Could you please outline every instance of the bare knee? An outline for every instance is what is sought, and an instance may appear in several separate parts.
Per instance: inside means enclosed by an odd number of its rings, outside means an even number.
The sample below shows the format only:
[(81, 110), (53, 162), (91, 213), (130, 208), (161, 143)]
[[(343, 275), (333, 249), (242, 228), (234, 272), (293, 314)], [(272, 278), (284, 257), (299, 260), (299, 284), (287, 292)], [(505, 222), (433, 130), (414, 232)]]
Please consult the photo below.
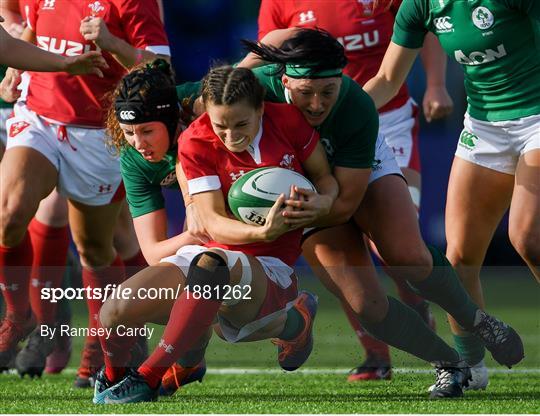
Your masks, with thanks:
[(90, 239), (75, 238), (75, 243), (81, 259), (82, 264), (87, 267), (96, 268), (110, 265), (114, 259), (115, 255), (115, 252), (112, 245), (112, 241), (107, 242)]
[(365, 322), (376, 323), (381, 321), (386, 317), (388, 310), (388, 301), (387, 297), (382, 295), (369, 295), (361, 297), (356, 297), (353, 299), (347, 299), (348, 304), (360, 320)]
[(529, 264), (536, 265), (540, 265), (540, 231), (532, 230), (525, 230), (515, 231), (511, 230), (509, 234), (510, 240), (513, 246), (522, 258)]
[(430, 252), (423, 242), (405, 249), (396, 250), (388, 255), (384, 254), (383, 259), (388, 267), (388, 273), (395, 277), (413, 281), (424, 279), (426, 277), (431, 273), (433, 266), (433, 260)]
[(128, 322), (128, 314), (129, 310), (134, 308), (134, 305), (129, 305), (129, 300), (109, 299), (102, 305), (99, 316), (101, 325), (106, 328), (116, 328), (119, 324), (129, 325), (133, 323)]
[(26, 209), (22, 206), (21, 201), (16, 201), (12, 198), (2, 199), (0, 206), (0, 246), (7, 247), (16, 247), (23, 239), (28, 225), (29, 219), (33, 216), (26, 207)]

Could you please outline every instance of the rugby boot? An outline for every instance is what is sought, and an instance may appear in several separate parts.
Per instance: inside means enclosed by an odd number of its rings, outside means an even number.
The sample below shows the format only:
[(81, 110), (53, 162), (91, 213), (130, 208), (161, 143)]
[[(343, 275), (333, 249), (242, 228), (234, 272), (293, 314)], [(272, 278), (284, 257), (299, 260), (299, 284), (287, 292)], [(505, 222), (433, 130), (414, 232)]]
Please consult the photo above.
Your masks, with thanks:
[(469, 366), (463, 361), (456, 363), (441, 362), (436, 364), (436, 381), (430, 393), (430, 398), (434, 399), (443, 398), (448, 398), (463, 397), (463, 389), (467, 387), (471, 378), (471, 372)]
[(313, 347), (313, 325), (318, 305), (318, 297), (306, 291), (301, 291), (294, 306), (304, 319), (305, 324), (304, 328), (298, 336), (292, 340), (285, 340), (276, 338), (272, 339), (272, 343), (278, 346), (278, 361), (281, 368), (287, 371), (294, 371), (304, 364), (308, 359)]
[(490, 352), (492, 356), (499, 364), (507, 366), (509, 368), (518, 363), (524, 358), (524, 349), (522, 341), (520, 337), (515, 330), (503, 322), (489, 315), (482, 310), (478, 310), (475, 318), (474, 327), (469, 331), (484, 342), (485, 346)]
[(150, 387), (145, 379), (137, 371), (129, 371), (123, 379), (118, 383), (100, 393), (97, 397), (94, 395), (94, 403), (99, 404), (120, 404), (156, 401), (159, 393), (159, 387), (154, 389)]
[(104, 364), (103, 354), (99, 340), (92, 340), (86, 339), (81, 357), (81, 361), (74, 384), (74, 387), (79, 388), (89, 388), (94, 387), (95, 378), (98, 371)]
[(8, 313), (2, 321), (0, 325), (0, 372), (6, 371), (13, 362), (14, 357), (17, 355), (17, 351), (18, 343), (26, 338), (35, 327), (36, 323), (34, 316), (30, 313), (29, 318), (21, 319), (13, 314)]
[(390, 380), (392, 375), (391, 367), (390, 363), (386, 360), (381, 359), (375, 356), (367, 356), (366, 360), (359, 366), (351, 370), (347, 379), (350, 382), (380, 380)]
[(170, 367), (162, 378), (161, 385), (159, 391), (159, 395), (166, 396), (171, 396), (180, 388), (185, 385), (196, 381), (201, 382), (206, 372), (206, 365), (204, 360), (195, 367), (183, 367), (179, 364), (175, 363)]
[[(15, 362), (15, 366), (19, 375), (23, 378), (26, 374), (31, 378), (41, 376), (45, 367), (47, 356), (53, 351), (55, 344), (55, 339), (51, 339), (50, 335), (42, 335), (42, 326), (37, 326), (30, 334), (27, 343), (17, 355)], [(52, 332), (48, 331), (46, 332), (49, 334)]]

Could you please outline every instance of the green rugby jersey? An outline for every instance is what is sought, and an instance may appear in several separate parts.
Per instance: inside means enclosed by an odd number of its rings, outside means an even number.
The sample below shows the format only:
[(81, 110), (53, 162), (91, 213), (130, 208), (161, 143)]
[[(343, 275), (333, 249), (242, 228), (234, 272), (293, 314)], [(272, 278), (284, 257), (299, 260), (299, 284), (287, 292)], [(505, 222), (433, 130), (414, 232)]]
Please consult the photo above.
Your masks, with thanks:
[[(133, 218), (164, 208), (165, 204), (161, 189), (162, 187), (179, 189), (175, 171), (177, 152), (177, 146), (168, 151), (165, 157), (162, 161), (155, 163), (147, 161), (137, 150), (130, 146), (126, 146), (122, 151), (120, 157), (121, 174), (126, 191), (126, 198)], [(187, 99), (190, 106), (199, 94), (200, 83), (186, 83), (176, 87), (179, 103)]]
[(497, 121), (510, 120), (540, 113), (540, 28), (540, 0), (404, 0), (400, 8), (394, 26), (393, 42), (406, 48), (420, 48), (423, 44), (424, 37), (427, 31), (434, 33), (449, 56), (461, 64), (465, 74), (465, 87), (468, 99), (468, 112), (474, 118), (486, 121)]
[[(13, 103), (8, 103), (3, 100), (0, 97), (0, 108), (9, 108), (13, 107)], [(0, 81), (5, 77), (7, 66), (3, 65), (0, 65)]]
[[(379, 125), (379, 117), (373, 102), (367, 93), (355, 82), (349, 77), (344, 75), (338, 99), (331, 112), (323, 123), (317, 129), (320, 134), (321, 142), (325, 148), (330, 165), (351, 168), (372, 168), (374, 161), (374, 155)], [(252, 69), (266, 91), (266, 100), (273, 102), (290, 102), (290, 98), (284, 87), (280, 76), (272, 75), (276, 68), (273, 64)]]

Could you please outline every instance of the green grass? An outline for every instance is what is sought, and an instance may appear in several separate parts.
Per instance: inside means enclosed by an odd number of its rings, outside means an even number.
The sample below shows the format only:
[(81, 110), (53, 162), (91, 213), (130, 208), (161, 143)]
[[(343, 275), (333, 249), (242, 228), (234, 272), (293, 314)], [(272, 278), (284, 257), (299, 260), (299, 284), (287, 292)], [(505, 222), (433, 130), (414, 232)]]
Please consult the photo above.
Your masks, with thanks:
[[(157, 403), (100, 407), (91, 404), (92, 391), (71, 388), (83, 339), (75, 339), (75, 352), (70, 364), (71, 372), (57, 376), (45, 376), (40, 380), (21, 380), (15, 375), (0, 375), (0, 413), (283, 413), (540, 413), (540, 289), (531, 276), (519, 269), (499, 269), (488, 272), (484, 282), (488, 310), (515, 326), (525, 342), (526, 357), (513, 373), (492, 373), (488, 390), (481, 392), (467, 392), (463, 399), (429, 401), (426, 389), (433, 381), (434, 377), (428, 365), (417, 359), (399, 351), (392, 350), (393, 365), (397, 369), (391, 382), (347, 383), (344, 370), (358, 364), (363, 356), (358, 343), (336, 301), (319, 286), (308, 279), (302, 284), (320, 295), (320, 308), (315, 327), (315, 349), (305, 367), (306, 371), (323, 368), (329, 370), (325, 373), (298, 373), (288, 374), (277, 371), (275, 347), (268, 341), (231, 345), (214, 338), (207, 352), (207, 363), (210, 370), (233, 368), (252, 368), (262, 370), (255, 374), (217, 374), (209, 371), (203, 382), (190, 385), (172, 397), (160, 399)], [(445, 317), (441, 310), (434, 306), (434, 312), (438, 320), (438, 331), (447, 341), (451, 340)], [(75, 323), (82, 326), (85, 320), (81, 305), (77, 305)], [(488, 367), (501, 369), (490, 357), (486, 357)], [(157, 330), (151, 343), (158, 342), (161, 331)], [(421, 371), (403, 372), (399, 368), (413, 368)], [(265, 369), (272, 369), (270, 373), (260, 373)], [(531, 369), (526, 373), (517, 371)]]

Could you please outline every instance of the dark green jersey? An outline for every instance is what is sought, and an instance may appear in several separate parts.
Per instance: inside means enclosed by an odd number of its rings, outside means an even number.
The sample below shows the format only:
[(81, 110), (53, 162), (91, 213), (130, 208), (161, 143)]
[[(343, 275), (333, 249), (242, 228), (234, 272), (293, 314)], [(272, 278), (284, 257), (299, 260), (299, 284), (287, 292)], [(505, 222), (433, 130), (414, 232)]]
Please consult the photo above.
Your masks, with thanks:
[(120, 157), (122, 177), (126, 191), (126, 198), (133, 218), (164, 208), (164, 199), (161, 187), (174, 188), (179, 189), (175, 171), (177, 148), (170, 150), (162, 161), (155, 163), (147, 161), (137, 150), (130, 146), (125, 148), (122, 152)]
[[(13, 103), (8, 103), (3, 100), (0, 97), (0, 108), (9, 108), (13, 107)], [(0, 65), (0, 81), (4, 78), (6, 73), (7, 67), (4, 65)]]
[[(379, 121), (378, 114), (372, 100), (362, 88), (347, 76), (343, 76), (343, 80), (338, 99), (331, 112), (321, 126), (317, 128), (331, 165), (352, 168), (369, 168), (373, 167), (375, 146), (378, 133)], [(275, 66), (267, 65), (252, 70), (266, 90), (266, 100), (274, 102), (290, 102), (290, 98), (281, 81), (281, 76), (272, 75), (275, 71)]]
[(468, 100), (468, 112), (474, 118), (486, 121), (510, 120), (540, 113), (540, 30), (540, 0), (407, 0), (402, 3), (396, 18), (392, 42), (407, 48), (421, 48), (427, 30), (434, 33), (449, 56), (462, 65), (465, 75), (465, 84)]
[[(164, 208), (164, 198), (162, 194), (162, 187), (179, 189), (175, 172), (175, 168), (177, 152), (176, 146), (168, 152), (162, 161), (155, 163), (145, 160), (143, 156), (132, 147), (127, 147), (122, 150), (120, 158), (121, 166), (121, 172), (126, 191), (126, 197), (131, 213), (134, 218)], [(177, 95), (180, 102), (189, 100), (183, 104), (190, 105), (199, 94), (199, 89), (200, 83), (186, 83), (176, 87)]]

